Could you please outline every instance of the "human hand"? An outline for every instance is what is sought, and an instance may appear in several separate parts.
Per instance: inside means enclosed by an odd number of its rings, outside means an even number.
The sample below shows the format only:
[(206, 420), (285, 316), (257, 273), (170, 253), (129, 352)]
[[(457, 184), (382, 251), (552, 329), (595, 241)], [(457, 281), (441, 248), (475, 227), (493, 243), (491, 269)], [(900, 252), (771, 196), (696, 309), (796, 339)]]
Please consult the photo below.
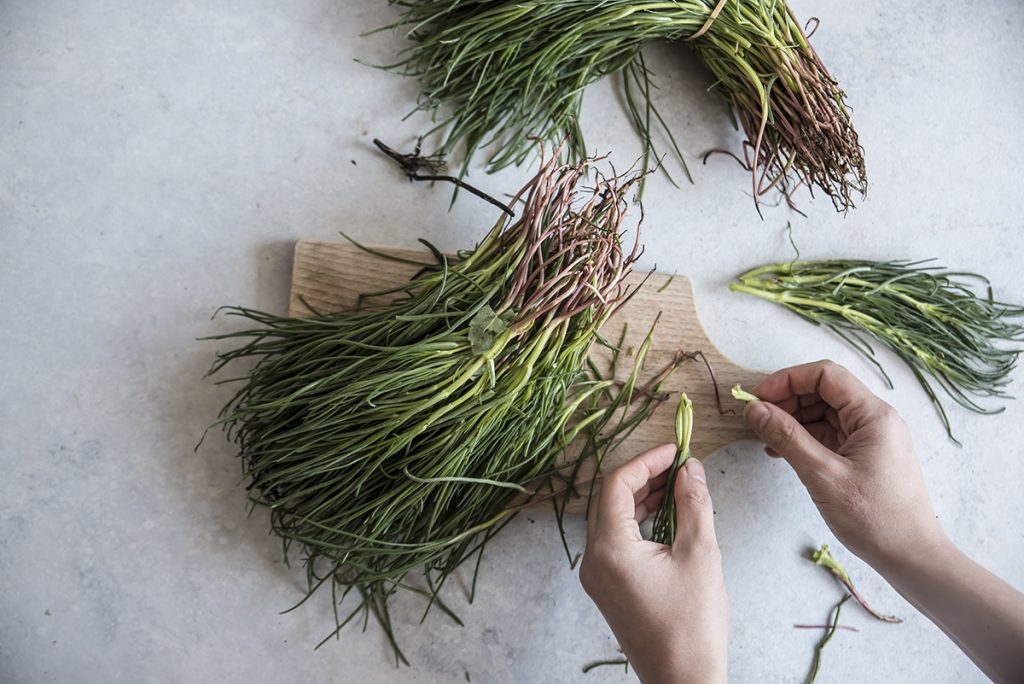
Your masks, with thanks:
[(949, 543), (936, 518), (905, 422), (894, 408), (876, 396), (845, 368), (828, 360), (779, 370), (750, 391), (763, 401), (748, 403), (744, 414), (749, 427), (766, 443), (769, 455), (784, 457), (800, 478), (830, 529), (845, 546), (880, 571), (890, 570), (903, 558), (916, 553), (929, 553)]
[(604, 616), (641, 681), (647, 684), (664, 682), (672, 684), (726, 682), (728, 619), (728, 604), (722, 573), (721, 558), (714, 531), (713, 512), (702, 464), (692, 457), (680, 471), (676, 481), (677, 532), (672, 547), (642, 539), (639, 524), (657, 511), (665, 492), (668, 470), (676, 454), (674, 445), (665, 445), (646, 452), (619, 468), (604, 480), (596, 507), (592, 507), (588, 522), (587, 545), (580, 569), (580, 582)]

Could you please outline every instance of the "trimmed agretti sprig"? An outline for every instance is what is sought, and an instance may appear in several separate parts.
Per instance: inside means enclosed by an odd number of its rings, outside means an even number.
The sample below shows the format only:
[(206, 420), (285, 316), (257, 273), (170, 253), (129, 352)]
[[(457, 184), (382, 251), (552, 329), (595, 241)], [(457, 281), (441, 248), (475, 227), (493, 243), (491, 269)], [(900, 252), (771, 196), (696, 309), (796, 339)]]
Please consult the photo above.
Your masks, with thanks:
[(652, 541), (671, 546), (675, 538), (677, 521), (676, 516), (675, 485), (679, 471), (690, 457), (690, 445), (693, 428), (693, 407), (692, 402), (684, 392), (677, 406), (675, 421), (676, 454), (668, 476), (663, 500), (655, 516), (652, 528)]
[[(1007, 396), (1005, 390), (1022, 348), (1017, 344), (1024, 339), (1024, 326), (1015, 320), (1024, 314), (1024, 308), (995, 300), (987, 279), (977, 274), (949, 271), (930, 265), (930, 261), (876, 261), (847, 259), (771, 264), (750, 270), (729, 286), (734, 291), (750, 294), (780, 304), (812, 322), (827, 327), (874, 364), (892, 387), (868, 340), (874, 339), (890, 349), (909, 366), (932, 401), (949, 435), (953, 437), (948, 417), (935, 385), (958, 404), (979, 414), (1000, 413), (1004, 407), (988, 408), (978, 403), (978, 398)], [(970, 281), (982, 284), (986, 291), (978, 295)]]
[(646, 163), (657, 154), (652, 138), (654, 126), (661, 126), (685, 170), (684, 158), (652, 99), (652, 75), (642, 57), (642, 48), (655, 41), (677, 41), (692, 48), (714, 77), (714, 86), (734, 111), (746, 137), (742, 153), (734, 156), (750, 171), (755, 206), (765, 194), (779, 190), (787, 200), (800, 185), (820, 188), (842, 212), (854, 206), (855, 196), (866, 194), (867, 184), (863, 153), (846, 107), (844, 93), (819, 58), (785, 0), (682, 0), (642, 3), (631, 0), (391, 0), (404, 14), (393, 26), (414, 42), (389, 69), (419, 78), (422, 88), (417, 109), (429, 111), (437, 123), (434, 131), (447, 131), (439, 152), (447, 156), (464, 143), (466, 151), (463, 173), (476, 149), (495, 144), (488, 161), (491, 170), (522, 163), (530, 154), (535, 136), (552, 141), (567, 139), (570, 156), (581, 159), (587, 152), (579, 120), (583, 92), (587, 85), (613, 73), (623, 75), (623, 98), (643, 144)]
[[(593, 162), (564, 166), (551, 159), (514, 199), (523, 201), (520, 218), (502, 218), (477, 247), (449, 259), (435, 250), (436, 262), (390, 293), (393, 302), (368, 297), (356, 311), (287, 318), (238, 307), (227, 312), (260, 326), (213, 338), (241, 342), (241, 346), (219, 354), (211, 374), (237, 361), (256, 361), (218, 421), (239, 446), (251, 500), (270, 509), (272, 529), (283, 539), (285, 555), (298, 546), (306, 566), (310, 593), (329, 583), (335, 606), (354, 588), (363, 596), (358, 608), (345, 619), (336, 619), (336, 633), (361, 610), (376, 615), (395, 649), (396, 661), (406, 661), (394, 640), (387, 599), (399, 588), (420, 593), (455, 619), (437, 593), (453, 570), (475, 554), (478, 566), (484, 545), (530, 498), (554, 495), (543, 483), (559, 475), (556, 460), (570, 442), (594, 426), (612, 426), (597, 446), (634, 424), (633, 420), (610, 421), (604, 396), (621, 409), (616, 389), (634, 395), (632, 379), (626, 386), (588, 373), (586, 363), (600, 326), (631, 294), (624, 281), (640, 252), (639, 241), (626, 251), (620, 235), (629, 191), (638, 177), (600, 177), (589, 191), (581, 185)], [(425, 568), (425, 588), (407, 579), (409, 571)], [(645, 402), (652, 392), (635, 392)]]

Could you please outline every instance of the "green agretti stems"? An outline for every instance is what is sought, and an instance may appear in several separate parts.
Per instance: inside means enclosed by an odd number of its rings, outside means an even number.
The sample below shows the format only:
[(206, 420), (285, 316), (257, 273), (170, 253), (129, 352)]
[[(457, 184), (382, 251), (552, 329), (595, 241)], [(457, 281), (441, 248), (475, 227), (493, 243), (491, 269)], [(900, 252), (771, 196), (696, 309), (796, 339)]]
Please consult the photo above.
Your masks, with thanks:
[(579, 117), (586, 86), (609, 75), (621, 75), (622, 98), (642, 142), (645, 162), (653, 165), (659, 156), (652, 138), (660, 127), (688, 176), (683, 155), (653, 100), (654, 84), (641, 50), (653, 42), (674, 41), (691, 48), (713, 77), (713, 87), (733, 110), (745, 137), (740, 154), (731, 153), (750, 173), (755, 206), (767, 193), (779, 192), (787, 199), (801, 185), (820, 188), (842, 212), (867, 190), (864, 156), (840, 87), (812, 47), (800, 23), (784, 0), (678, 0), (670, 2), (640, 2), (629, 0), (391, 0), (403, 15), (393, 26), (413, 42), (388, 69), (417, 78), (422, 86), (417, 109), (430, 112), (445, 137), (438, 151), (445, 156), (465, 145), (464, 173), (476, 149), (491, 146), (489, 165), (492, 170), (526, 161), (537, 138), (552, 141), (566, 140), (571, 157), (584, 157), (587, 148)]
[(839, 620), (843, 605), (849, 600), (850, 595), (846, 595), (839, 601), (833, 609), (833, 617), (825, 633), (815, 647), (811, 668), (805, 680), (805, 684), (814, 684), (821, 668), (823, 650), (835, 634), (839, 626)]
[[(924, 261), (876, 261), (852, 259), (837, 259), (771, 264), (747, 271), (729, 289), (777, 303), (818, 325), (824, 325), (873, 363), (892, 386), (869, 341), (874, 340), (889, 348), (908, 365), (935, 406), (950, 438), (954, 436), (939, 391), (969, 410), (984, 414), (999, 413), (1003, 408), (988, 408), (979, 403), (980, 398), (1003, 397), (1021, 350), (1019, 344), (1024, 338), (1024, 326), (1015, 320), (1024, 314), (1023, 307), (995, 300), (987, 279), (977, 274), (948, 271)], [(974, 283), (982, 285), (982, 293), (975, 291)]]
[(824, 544), (812, 554), (812, 559), (815, 564), (824, 567), (829, 570), (867, 612), (878, 620), (891, 623), (901, 623), (902, 619), (894, 616), (882, 614), (873, 608), (863, 597), (854, 585), (848, 573), (845, 569), (831, 553), (827, 544)]
[[(518, 218), (503, 216), (477, 247), (449, 258), (434, 249), (436, 261), (384, 298), (368, 294), (356, 310), (291, 319), (236, 306), (227, 311), (256, 327), (214, 337), (241, 345), (219, 353), (211, 374), (241, 361), (240, 389), (225, 407), (219, 422), (238, 445), (250, 500), (269, 509), (272, 530), (282, 538), (285, 557), (297, 550), (306, 567), (309, 595), (329, 585), (337, 617), (333, 636), (360, 613), (375, 615), (394, 647), (396, 662), (406, 662), (396, 643), (388, 607), (390, 597), (400, 589), (417, 593), (457, 621), (438, 593), (451, 573), (469, 558), (479, 566), (484, 546), (531, 498), (554, 497), (552, 483), (565, 476), (557, 462), (574, 436), (583, 435), (598, 450), (635, 424), (635, 415), (612, 421), (607, 412), (656, 395), (656, 386), (636, 385), (636, 372), (625, 385), (587, 372), (587, 360), (600, 328), (633, 292), (624, 282), (640, 252), (639, 243), (624, 249), (620, 233), (636, 177), (594, 177), (590, 161), (564, 166), (551, 159), (513, 200)], [(347, 617), (337, 615), (338, 606), (351, 592), (357, 605)]]
[(679, 471), (690, 457), (690, 445), (693, 427), (693, 404), (687, 395), (683, 393), (678, 404), (675, 417), (676, 456), (670, 469), (664, 497), (662, 504), (655, 516), (652, 528), (652, 540), (662, 544), (671, 545), (675, 538), (676, 522), (675, 484)]

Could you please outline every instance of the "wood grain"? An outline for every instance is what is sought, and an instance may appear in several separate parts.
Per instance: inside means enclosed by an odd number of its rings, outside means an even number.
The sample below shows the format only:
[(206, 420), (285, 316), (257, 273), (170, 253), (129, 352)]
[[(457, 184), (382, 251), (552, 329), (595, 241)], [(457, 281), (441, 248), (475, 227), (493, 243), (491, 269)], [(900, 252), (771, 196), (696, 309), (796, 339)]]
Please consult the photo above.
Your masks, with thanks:
[[(657, 318), (651, 349), (644, 369), (652, 374), (666, 365), (677, 350), (702, 352), (714, 372), (723, 411), (719, 411), (714, 383), (703, 363), (697, 361), (685, 362), (662, 386), (673, 393), (684, 389), (694, 403), (693, 454), (703, 461), (720, 448), (736, 441), (754, 438), (741, 419), (742, 404), (731, 397), (729, 390), (737, 382), (749, 388), (761, 380), (764, 374), (742, 368), (728, 359), (712, 344), (699, 320), (692, 283), (688, 278), (655, 273), (651, 275), (631, 300), (609, 320), (604, 329), (607, 338), (618, 340), (623, 324), (627, 326), (625, 349), (638, 347)], [(289, 312), (294, 316), (310, 315), (310, 307), (319, 311), (336, 311), (354, 308), (359, 294), (389, 289), (405, 281), (417, 270), (416, 266), (378, 257), (345, 242), (299, 241), (295, 248)], [(674, 440), (673, 429), (674, 402), (670, 400), (642, 425), (617, 449), (607, 456), (604, 470), (608, 472), (643, 450)], [(389, 255), (424, 263), (433, 261), (428, 251), (387, 247), (374, 248)], [(646, 274), (632, 274), (629, 283), (639, 287)], [(620, 372), (627, 372), (632, 365), (624, 355), (619, 362)], [(582, 499), (568, 506), (570, 511), (578, 512), (586, 506)], [(583, 480), (591, 478), (592, 467), (580, 473)], [(604, 350), (595, 348), (598, 364)]]

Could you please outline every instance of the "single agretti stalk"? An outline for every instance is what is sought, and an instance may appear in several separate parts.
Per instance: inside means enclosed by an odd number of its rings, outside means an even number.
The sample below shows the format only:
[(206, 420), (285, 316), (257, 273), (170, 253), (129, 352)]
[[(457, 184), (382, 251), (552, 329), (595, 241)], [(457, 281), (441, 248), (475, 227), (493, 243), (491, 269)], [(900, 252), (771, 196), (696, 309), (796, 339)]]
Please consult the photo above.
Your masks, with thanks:
[(812, 554), (812, 559), (815, 564), (827, 568), (850, 593), (866, 611), (878, 620), (891, 623), (901, 623), (902, 619), (894, 616), (882, 614), (873, 608), (863, 597), (854, 585), (848, 573), (845, 569), (831, 553), (827, 544), (824, 544)]
[[(396, 642), (387, 601), (399, 588), (418, 593), (456, 620), (437, 593), (456, 567), (475, 556), (477, 570), (484, 546), (524, 505), (524, 498), (550, 496), (549, 481), (562, 475), (556, 462), (570, 442), (597, 426), (607, 431), (593, 441), (599, 448), (636, 423), (634, 418), (612, 422), (605, 413), (609, 406), (628, 409), (634, 395), (635, 373), (625, 385), (587, 373), (586, 361), (601, 326), (632, 293), (624, 282), (640, 252), (639, 242), (624, 250), (620, 233), (635, 177), (594, 177), (591, 160), (564, 166), (552, 158), (511, 202), (521, 210), (518, 218), (503, 216), (477, 247), (450, 258), (433, 249), (436, 258), (407, 283), (384, 294), (400, 296), (389, 300), (365, 294), (358, 309), (292, 319), (234, 306), (227, 311), (259, 326), (213, 338), (241, 342), (241, 346), (219, 354), (211, 373), (242, 360), (241, 388), (225, 407), (219, 422), (238, 445), (251, 501), (269, 508), (272, 530), (282, 538), (285, 555), (297, 547), (307, 570), (309, 595), (328, 583), (335, 607), (355, 588), (363, 600), (345, 620), (336, 615), (335, 635), (361, 611), (375, 615), (391, 641), (397, 662), (406, 662)], [(425, 571), (426, 589), (405, 577), (417, 568)]]
[[(1024, 315), (1024, 307), (995, 300), (988, 280), (979, 274), (949, 271), (929, 265), (929, 261), (876, 261), (853, 259), (834, 259), (772, 264), (749, 270), (729, 286), (734, 291), (749, 294), (781, 305), (816, 324), (827, 327), (877, 367), (891, 388), (892, 384), (867, 340), (873, 339), (894, 351), (911, 369), (936, 408), (947, 432), (953, 438), (949, 420), (935, 385), (958, 404), (976, 413), (989, 414), (1001, 412), (1003, 408), (985, 408), (976, 398), (1003, 397), (1024, 342), (1024, 326), (1013, 320)], [(979, 281), (986, 291), (979, 295), (968, 280)]]
[(814, 655), (811, 668), (805, 680), (805, 684), (814, 684), (819, 673), (821, 665), (823, 650), (832, 638), (839, 627), (839, 621), (842, 608), (845, 603), (850, 599), (850, 595), (845, 595), (836, 605), (833, 609), (833, 617), (826, 632), (815, 647)]
[(579, 116), (585, 87), (611, 74), (622, 74), (622, 97), (643, 144), (645, 166), (658, 158), (653, 139), (655, 126), (662, 128), (688, 176), (684, 158), (664, 119), (654, 106), (652, 75), (641, 54), (644, 47), (656, 41), (675, 41), (689, 46), (714, 77), (714, 86), (734, 112), (746, 138), (739, 154), (730, 153), (751, 173), (751, 190), (756, 206), (764, 195), (778, 191), (787, 199), (801, 184), (826, 193), (839, 211), (846, 211), (868, 190), (863, 151), (845, 103), (845, 94), (821, 61), (786, 0), (679, 0), (643, 3), (632, 0), (390, 0), (403, 14), (390, 28), (401, 30), (412, 43), (388, 69), (418, 78), (422, 88), (417, 109), (430, 112), (437, 124), (433, 131), (447, 131), (439, 152), (446, 156), (465, 144), (464, 173), (478, 148), (494, 146), (488, 160), (491, 171), (522, 162), (530, 155), (534, 136), (550, 141), (568, 140), (568, 154), (579, 159), (587, 153)]
[(670, 469), (662, 504), (655, 516), (652, 528), (652, 541), (671, 546), (675, 538), (676, 522), (675, 485), (679, 471), (690, 457), (690, 445), (693, 427), (693, 403), (684, 392), (678, 404), (675, 417), (676, 456)]

